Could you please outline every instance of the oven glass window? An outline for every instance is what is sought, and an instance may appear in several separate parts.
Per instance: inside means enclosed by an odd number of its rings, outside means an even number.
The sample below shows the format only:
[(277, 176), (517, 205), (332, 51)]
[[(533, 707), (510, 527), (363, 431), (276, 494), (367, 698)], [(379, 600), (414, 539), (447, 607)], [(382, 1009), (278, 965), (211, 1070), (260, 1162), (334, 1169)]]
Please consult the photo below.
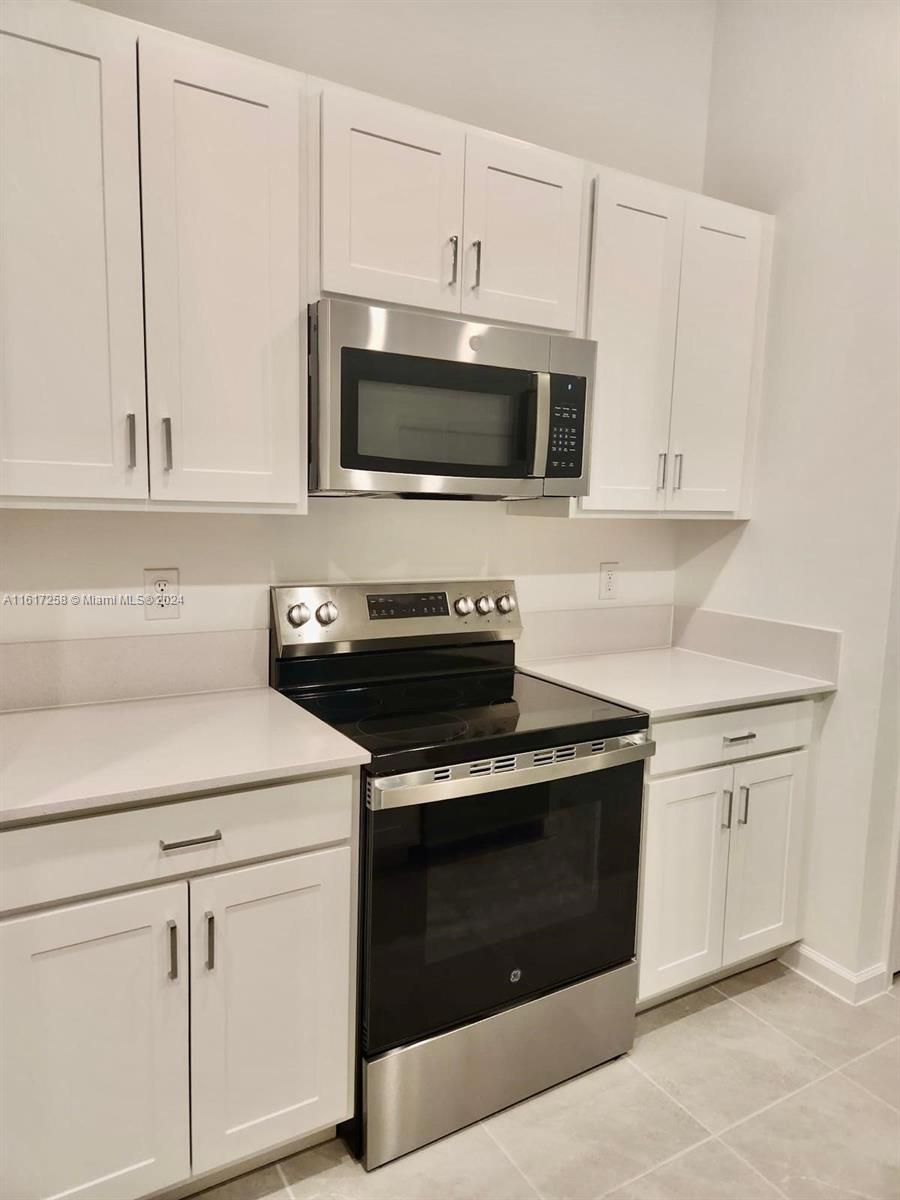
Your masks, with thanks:
[(474, 477), (527, 478), (534, 450), (536, 401), (534, 373), (517, 370), (415, 357), (344, 347), (341, 362), (341, 465), (346, 468), (405, 474)]
[(368, 814), (365, 1027), (366, 1053), (373, 1054), (458, 1025), (631, 959), (634, 952), (643, 766), (640, 762), (553, 782)]

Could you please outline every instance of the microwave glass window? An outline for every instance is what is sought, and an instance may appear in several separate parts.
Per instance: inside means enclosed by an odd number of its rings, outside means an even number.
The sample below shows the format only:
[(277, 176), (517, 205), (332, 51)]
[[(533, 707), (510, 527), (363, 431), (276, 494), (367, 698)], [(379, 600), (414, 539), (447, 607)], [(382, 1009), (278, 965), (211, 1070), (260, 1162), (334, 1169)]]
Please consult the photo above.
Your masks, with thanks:
[(367, 380), (360, 380), (359, 388), (358, 450), (362, 456), (436, 464), (453, 463), (478, 466), (506, 466), (517, 458), (517, 405), (512, 396)]

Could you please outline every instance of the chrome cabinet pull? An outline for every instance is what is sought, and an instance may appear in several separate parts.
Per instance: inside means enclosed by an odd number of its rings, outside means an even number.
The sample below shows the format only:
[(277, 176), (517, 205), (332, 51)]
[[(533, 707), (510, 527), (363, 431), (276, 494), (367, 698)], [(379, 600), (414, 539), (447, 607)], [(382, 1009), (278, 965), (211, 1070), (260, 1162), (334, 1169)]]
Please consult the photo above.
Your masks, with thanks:
[(733, 807), (733, 791), (729, 789), (725, 789), (723, 794), (727, 799), (727, 819), (721, 823), (721, 829), (731, 829), (732, 825)]
[(451, 276), (449, 282), (449, 286), (455, 286), (458, 278), (458, 267), (459, 239), (457, 235), (452, 235), (449, 240), (452, 252), (452, 259)]
[(738, 735), (725, 735), (722, 740), (726, 746), (743, 744), (755, 740), (757, 736), (756, 732), (748, 732)]
[(206, 969), (212, 971), (215, 965), (215, 917), (213, 911), (207, 910), (204, 915), (206, 920), (207, 942)]
[(167, 923), (167, 927), (169, 935), (169, 949), (170, 965), (168, 976), (170, 980), (176, 980), (178, 976), (178, 958), (177, 935), (177, 925), (175, 921), (171, 919)]
[(173, 471), (173, 451), (172, 428), (172, 421), (171, 417), (164, 417), (162, 420), (164, 443), (165, 457), (165, 471)]
[(738, 818), (738, 823), (744, 825), (748, 825), (749, 816), (750, 794), (750, 786), (742, 786), (740, 790), (743, 798), (743, 815)]
[(128, 468), (135, 469), (137, 465), (136, 426), (136, 414), (132, 412), (127, 414), (126, 418), (128, 439), (129, 455)]
[(472, 244), (476, 254), (475, 279), (473, 286), (473, 290), (480, 288), (481, 284), (482, 262), (482, 243), (481, 239), (476, 239)]
[(657, 485), (657, 490), (663, 490), (666, 484), (667, 464), (668, 452), (660, 452), (658, 458)]
[(674, 467), (673, 492), (681, 489), (682, 485), (683, 457), (683, 453), (676, 453), (674, 456)]
[(171, 842), (166, 842), (160, 839), (159, 846), (161, 852), (167, 852), (187, 847), (212, 843), (217, 842), (222, 840), (222, 832), (218, 829), (212, 834), (201, 837)]

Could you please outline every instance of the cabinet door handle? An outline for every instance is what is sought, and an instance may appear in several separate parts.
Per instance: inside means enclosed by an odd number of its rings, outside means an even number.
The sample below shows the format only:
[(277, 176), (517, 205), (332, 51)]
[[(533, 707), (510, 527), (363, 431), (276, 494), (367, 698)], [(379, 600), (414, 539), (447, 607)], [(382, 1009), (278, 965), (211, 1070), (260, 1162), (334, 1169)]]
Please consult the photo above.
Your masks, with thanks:
[(748, 732), (738, 735), (725, 735), (722, 740), (726, 746), (737, 745), (746, 743), (755, 740), (758, 735), (754, 732)]
[(458, 273), (459, 239), (457, 235), (452, 235), (449, 240), (452, 253), (452, 257), (451, 276), (449, 282), (449, 286), (453, 287), (457, 284)]
[(205, 913), (207, 940), (206, 969), (212, 971), (215, 965), (215, 917), (213, 911), (207, 910)]
[(663, 490), (666, 484), (667, 464), (667, 460), (668, 456), (666, 452), (660, 452), (658, 458), (657, 483), (656, 482), (657, 490)]
[(740, 790), (743, 798), (743, 815), (738, 817), (738, 823), (744, 825), (748, 825), (749, 816), (750, 794), (750, 786), (742, 786)]
[(473, 285), (473, 290), (479, 289), (481, 285), (482, 263), (482, 243), (481, 239), (476, 239), (472, 244), (476, 254), (475, 277)]
[(132, 412), (126, 415), (129, 454), (128, 469), (135, 469), (137, 465), (136, 426), (136, 414)]
[(725, 789), (723, 794), (727, 799), (727, 819), (721, 823), (721, 829), (731, 829), (732, 825), (733, 807), (733, 791), (729, 789)]
[(171, 417), (164, 417), (162, 421), (164, 444), (165, 459), (164, 468), (167, 471), (173, 471), (173, 450), (172, 427), (172, 421)]
[(175, 921), (170, 919), (167, 923), (167, 927), (169, 936), (169, 951), (170, 965), (168, 974), (169, 980), (176, 980), (178, 976), (178, 957), (177, 934), (177, 925)]
[(161, 852), (167, 852), (187, 847), (212, 843), (217, 842), (222, 840), (222, 832), (218, 829), (212, 834), (197, 838), (188, 839), (172, 842), (166, 842), (160, 839), (159, 846)]
[(682, 485), (683, 461), (683, 453), (676, 453), (674, 456), (674, 467), (673, 492), (681, 489)]

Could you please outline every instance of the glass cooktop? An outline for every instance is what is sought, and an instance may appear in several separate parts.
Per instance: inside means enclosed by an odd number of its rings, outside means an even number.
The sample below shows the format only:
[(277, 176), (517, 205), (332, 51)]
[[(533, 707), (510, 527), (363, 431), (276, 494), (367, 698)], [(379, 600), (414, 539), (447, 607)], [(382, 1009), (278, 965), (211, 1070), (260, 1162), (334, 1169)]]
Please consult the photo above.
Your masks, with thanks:
[(372, 773), (379, 774), (416, 769), (630, 733), (647, 728), (647, 714), (513, 669), (471, 673), (448, 677), (385, 682), (322, 690), (313, 695), (289, 692), (290, 698), (373, 754)]

